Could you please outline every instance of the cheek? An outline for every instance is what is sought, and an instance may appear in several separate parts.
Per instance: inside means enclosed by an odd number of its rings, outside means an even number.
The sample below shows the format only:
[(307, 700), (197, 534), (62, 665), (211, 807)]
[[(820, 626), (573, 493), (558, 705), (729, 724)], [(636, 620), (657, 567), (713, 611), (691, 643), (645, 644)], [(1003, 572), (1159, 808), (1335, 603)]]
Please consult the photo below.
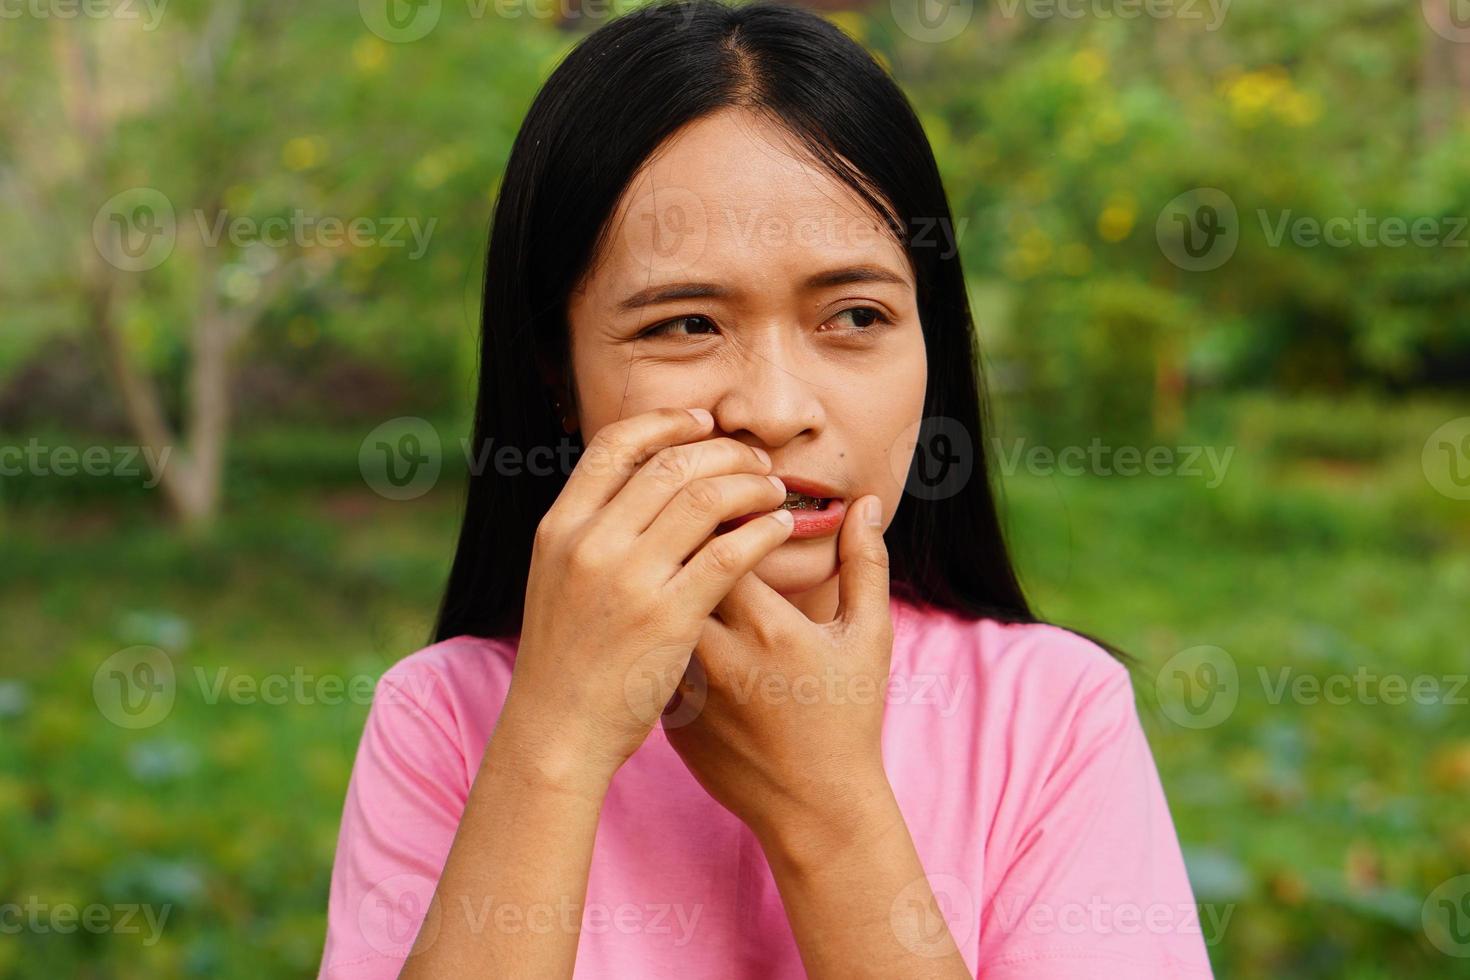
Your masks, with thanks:
[(883, 496), (890, 514), (901, 494), (914, 451), (926, 394), (927, 370), (921, 347), (917, 358), (906, 356), (894, 362), (891, 368), (869, 378), (866, 383), (847, 387), (839, 409), (846, 431), (850, 471), (865, 490)]
[(578, 382), (582, 423), (585, 436), (590, 439), (597, 429), (611, 422), (658, 408), (673, 405), (701, 405), (707, 403), (712, 387), (704, 369), (640, 358), (634, 348), (622, 346), (615, 349), (589, 351), (573, 358)]
[(886, 440), (884, 462), (886, 469), (885, 498), (889, 504), (889, 513), (897, 509), (903, 495), (906, 478), (916, 449), (916, 443), (923, 419), (927, 388), (927, 360), (921, 344), (907, 370), (890, 378), (892, 397), (888, 402), (892, 414), (881, 422)]

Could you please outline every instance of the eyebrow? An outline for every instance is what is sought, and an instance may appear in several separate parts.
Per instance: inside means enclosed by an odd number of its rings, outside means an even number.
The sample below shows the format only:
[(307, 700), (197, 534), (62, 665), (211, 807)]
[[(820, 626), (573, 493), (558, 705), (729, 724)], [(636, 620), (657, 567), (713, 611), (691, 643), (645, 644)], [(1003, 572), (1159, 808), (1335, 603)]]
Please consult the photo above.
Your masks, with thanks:
[[(669, 301), (702, 298), (728, 298), (737, 292), (714, 283), (689, 281), (649, 287), (631, 295), (618, 304), (618, 311), (624, 312)], [(907, 279), (879, 266), (867, 265), (855, 265), (827, 270), (808, 277), (801, 285), (804, 292), (856, 283), (887, 283), (905, 286), (911, 285)]]

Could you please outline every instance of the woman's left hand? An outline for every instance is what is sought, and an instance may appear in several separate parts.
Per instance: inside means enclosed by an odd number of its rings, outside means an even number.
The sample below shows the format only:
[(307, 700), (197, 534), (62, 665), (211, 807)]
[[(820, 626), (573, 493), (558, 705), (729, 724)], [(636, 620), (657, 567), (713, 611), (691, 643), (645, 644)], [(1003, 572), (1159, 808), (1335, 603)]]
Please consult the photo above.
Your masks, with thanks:
[[(892, 802), (881, 753), (881, 732), (894, 636), (889, 603), (889, 561), (882, 533), (880, 498), (870, 495), (850, 507), (839, 533), (838, 608), (832, 623), (815, 623), (753, 573), (744, 575), (708, 619), (676, 697), (662, 719), (670, 742), (705, 790), (750, 827), (764, 846), (801, 847), (803, 835), (825, 835), (858, 826), (873, 806)], [(876, 527), (862, 518), (869, 505), (881, 516)]]

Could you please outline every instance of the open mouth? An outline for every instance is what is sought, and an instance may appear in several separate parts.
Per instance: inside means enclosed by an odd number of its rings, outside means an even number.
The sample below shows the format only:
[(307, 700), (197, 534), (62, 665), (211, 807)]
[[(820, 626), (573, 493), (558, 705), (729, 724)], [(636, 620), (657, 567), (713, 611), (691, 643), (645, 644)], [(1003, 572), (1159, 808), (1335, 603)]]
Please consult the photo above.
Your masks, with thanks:
[(794, 510), (825, 510), (835, 498), (828, 498), (814, 497), (794, 492), (788, 492), (785, 500), (779, 509)]

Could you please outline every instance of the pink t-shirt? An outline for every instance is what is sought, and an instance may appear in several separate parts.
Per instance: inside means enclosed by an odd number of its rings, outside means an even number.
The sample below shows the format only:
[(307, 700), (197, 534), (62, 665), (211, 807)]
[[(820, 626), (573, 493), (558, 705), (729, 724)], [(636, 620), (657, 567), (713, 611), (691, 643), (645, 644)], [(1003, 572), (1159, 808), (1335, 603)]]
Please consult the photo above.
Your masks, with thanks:
[[(1208, 978), (1211, 974), (1199, 918), (1156, 767), (1138, 720), (1128, 671), (1094, 643), (1049, 625), (1005, 625), (911, 605), (892, 598), (895, 638), (882, 727), (885, 769), (944, 918), (972, 973), (982, 978)], [(396, 977), (428, 906), (510, 680), (515, 642), (459, 637), (425, 648), (392, 666), (379, 683), (350, 780), (332, 876), (322, 977)], [(803, 978), (800, 956), (764, 855), (749, 829), (702, 790), (657, 726), (612, 780), (598, 826), (575, 967), (576, 978)], [(479, 909), (444, 909), (442, 914), (471, 915), (483, 929), (563, 928), (567, 909), (506, 910), (489, 897)], [(889, 925), (919, 953), (937, 925), (917, 902), (895, 895)]]

